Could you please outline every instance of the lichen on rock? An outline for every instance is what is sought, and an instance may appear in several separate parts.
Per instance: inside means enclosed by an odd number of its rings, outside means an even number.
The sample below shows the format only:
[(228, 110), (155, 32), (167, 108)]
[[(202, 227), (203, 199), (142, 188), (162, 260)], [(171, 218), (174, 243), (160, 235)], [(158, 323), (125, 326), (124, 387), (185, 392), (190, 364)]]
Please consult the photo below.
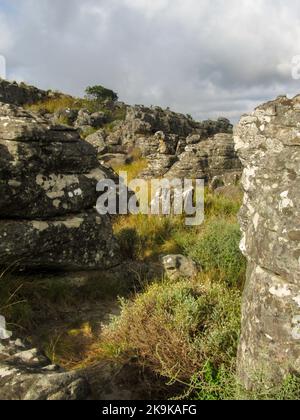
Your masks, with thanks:
[(243, 179), (244, 195), (244, 202), (240, 215), (243, 237), (241, 248), (248, 260), (247, 280), (243, 304), (243, 322), (238, 364), (239, 376), (243, 384), (249, 388), (255, 386), (256, 375), (265, 375), (267, 383), (280, 381), (289, 374), (300, 373), (300, 196), (299, 192), (300, 168), (300, 96), (293, 99), (282, 97), (259, 107), (250, 115), (243, 116), (234, 132), (235, 146), (244, 167)]

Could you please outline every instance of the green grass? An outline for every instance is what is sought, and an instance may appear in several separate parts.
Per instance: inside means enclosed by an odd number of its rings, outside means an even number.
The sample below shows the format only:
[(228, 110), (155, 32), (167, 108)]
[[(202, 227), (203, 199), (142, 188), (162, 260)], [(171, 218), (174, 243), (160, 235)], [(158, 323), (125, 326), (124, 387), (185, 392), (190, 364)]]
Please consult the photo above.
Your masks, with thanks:
[(108, 123), (107, 126), (114, 124), (116, 121), (120, 121), (125, 120), (126, 114), (126, 108), (115, 108), (111, 110), (106, 108), (102, 102), (96, 100), (92, 100), (84, 98), (75, 98), (70, 96), (66, 96), (62, 95), (62, 96), (41, 101), (34, 104), (25, 106), (26, 109), (32, 112), (38, 112), (42, 110), (52, 114), (69, 108), (73, 110), (87, 109), (91, 113), (97, 112), (101, 112), (105, 113), (108, 119)]
[(185, 254), (189, 256), (207, 272), (215, 270), (219, 279), (224, 279), (229, 286), (237, 285), (242, 286), (245, 278), (246, 262), (239, 249), (239, 245), (241, 238), (240, 228), (238, 224), (224, 219), (214, 218), (210, 218), (199, 232), (195, 234), (187, 233), (183, 234), (181, 233), (177, 234), (177, 242), (182, 248)]

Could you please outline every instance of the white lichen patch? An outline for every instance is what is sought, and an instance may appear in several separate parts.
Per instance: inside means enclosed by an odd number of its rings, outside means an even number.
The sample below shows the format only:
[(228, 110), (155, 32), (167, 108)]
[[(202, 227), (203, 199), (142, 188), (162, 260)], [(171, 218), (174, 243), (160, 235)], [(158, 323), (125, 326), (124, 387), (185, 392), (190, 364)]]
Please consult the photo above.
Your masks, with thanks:
[(243, 181), (244, 189), (247, 191), (249, 191), (253, 185), (253, 179), (255, 178), (258, 167), (253, 167), (255, 166), (249, 167), (249, 166), (244, 169), (243, 177)]
[(284, 149), (284, 145), (279, 140), (272, 138), (267, 138), (266, 143), (267, 147), (273, 152), (277, 153), (281, 153)]
[(289, 195), (289, 191), (286, 191), (280, 194), (279, 210), (281, 211), (287, 208), (293, 208), (294, 206), (294, 204), (292, 200), (288, 197)]
[(39, 231), (42, 232), (48, 229), (49, 228), (49, 224), (47, 222), (39, 221), (34, 221), (33, 220), (32, 225), (34, 229)]
[(246, 236), (244, 233), (240, 242), (240, 250), (245, 257), (247, 253), (246, 240)]
[(83, 194), (82, 190), (79, 188), (75, 189), (74, 191), (70, 191), (68, 194), (70, 199), (71, 198), (72, 198), (80, 196)]
[(293, 301), (300, 307), (300, 295), (298, 297), (297, 295), (294, 299), (293, 297)]
[(272, 295), (277, 297), (280, 298), (284, 298), (289, 297), (293, 294), (292, 293), (288, 285), (279, 286), (278, 284), (278, 286), (274, 286), (269, 289), (269, 291)]
[(273, 338), (269, 335), (267, 334), (265, 335), (268, 340), (273, 341)]
[(0, 378), (6, 378), (4, 377), (14, 376), (18, 371), (15, 369), (10, 368), (12, 367), (4, 367), (0, 369)]
[(96, 179), (94, 180), (99, 181), (105, 179), (106, 177), (103, 171), (99, 168), (96, 168), (90, 172), (84, 175), (89, 179)]
[(18, 164), (19, 160), (18, 147), (18, 143), (14, 141), (2, 141), (1, 143), (5, 145), (6, 146), (9, 153), (13, 158), (13, 159), (14, 160), (10, 161), (10, 165), (15, 167)]
[[(36, 176), (36, 184), (43, 188), (48, 198), (54, 200), (65, 196), (65, 191), (69, 189), (74, 185), (78, 185), (79, 181), (77, 175), (58, 175), (52, 174), (46, 178), (40, 174)], [(68, 194), (70, 198), (74, 198), (74, 194), (80, 195), (83, 193), (79, 187), (74, 190), (73, 188)]]
[(258, 213), (257, 212), (254, 216), (253, 221), (253, 223), (255, 231), (257, 231), (258, 225), (259, 225), (260, 217)]
[(53, 202), (53, 204), (55, 208), (59, 208), (61, 203), (61, 201), (57, 199), (56, 198)]
[(17, 188), (21, 186), (22, 185), (21, 182), (20, 182), (16, 180), (13, 179), (8, 181), (8, 185), (14, 188)]
[(80, 227), (84, 221), (84, 219), (79, 217), (75, 217), (61, 221), (53, 223), (54, 226), (60, 226), (62, 225), (68, 228), (69, 229), (76, 228), (80, 228)]
[(292, 336), (294, 340), (300, 340), (300, 315), (296, 316), (292, 319)]

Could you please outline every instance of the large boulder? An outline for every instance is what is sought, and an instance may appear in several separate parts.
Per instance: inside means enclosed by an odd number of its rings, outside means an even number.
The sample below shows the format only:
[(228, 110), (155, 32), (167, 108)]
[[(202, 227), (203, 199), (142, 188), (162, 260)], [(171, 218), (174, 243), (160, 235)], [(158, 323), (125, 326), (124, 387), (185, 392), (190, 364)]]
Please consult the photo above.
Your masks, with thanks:
[(81, 139), (76, 130), (66, 126), (49, 124), (49, 121), (15, 106), (0, 103), (0, 231), (2, 260), (12, 262), (20, 261), (24, 267), (47, 267), (72, 270), (101, 269), (117, 265), (119, 261), (118, 248), (113, 236), (110, 218), (99, 216), (94, 209), (98, 196), (96, 189), (97, 181), (113, 177), (112, 171), (100, 165), (95, 148)]
[(235, 140), (236, 148), (244, 166), (243, 182), (244, 194), (244, 202), (240, 217), (243, 234), (241, 248), (248, 260), (248, 271), (243, 303), (242, 333), (239, 352), (238, 367), (240, 380), (248, 388), (254, 387), (257, 378), (263, 375), (267, 383), (279, 382), (290, 373), (300, 373), (300, 186), (300, 95), (291, 100), (285, 97), (280, 97), (276, 100), (260, 106), (252, 114), (244, 116), (235, 130)]

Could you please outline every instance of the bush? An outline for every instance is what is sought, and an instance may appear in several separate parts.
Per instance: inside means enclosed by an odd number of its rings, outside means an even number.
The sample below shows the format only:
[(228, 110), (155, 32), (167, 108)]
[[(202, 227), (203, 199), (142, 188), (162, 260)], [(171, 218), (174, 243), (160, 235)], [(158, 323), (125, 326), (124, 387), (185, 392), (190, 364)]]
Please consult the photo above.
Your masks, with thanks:
[(85, 91), (89, 99), (99, 101), (101, 102), (107, 100), (116, 101), (118, 100), (118, 96), (115, 92), (100, 85), (94, 85), (96, 86), (91, 86), (87, 87)]
[(120, 317), (115, 319), (113, 323), (105, 329), (103, 338), (105, 347), (115, 348), (116, 353), (128, 356), (137, 356), (140, 364), (150, 368), (157, 373), (172, 380), (184, 382), (189, 384), (197, 371), (197, 379), (205, 380), (205, 367), (209, 362), (214, 370), (219, 370), (223, 365), (230, 366), (236, 355), (240, 324), (240, 295), (238, 291), (228, 290), (225, 286), (217, 285), (208, 287), (195, 283), (179, 282), (166, 282), (151, 285), (143, 294), (138, 295), (134, 301), (122, 302), (122, 312)]
[(185, 253), (189, 255), (196, 262), (207, 272), (216, 270), (220, 279), (224, 279), (229, 286), (236, 285), (242, 286), (245, 276), (246, 263), (244, 258), (239, 249), (239, 244), (241, 237), (240, 228), (238, 224), (222, 219), (217, 219), (213, 218), (205, 224), (198, 234), (192, 234), (178, 235), (177, 240), (179, 244), (183, 247)]

